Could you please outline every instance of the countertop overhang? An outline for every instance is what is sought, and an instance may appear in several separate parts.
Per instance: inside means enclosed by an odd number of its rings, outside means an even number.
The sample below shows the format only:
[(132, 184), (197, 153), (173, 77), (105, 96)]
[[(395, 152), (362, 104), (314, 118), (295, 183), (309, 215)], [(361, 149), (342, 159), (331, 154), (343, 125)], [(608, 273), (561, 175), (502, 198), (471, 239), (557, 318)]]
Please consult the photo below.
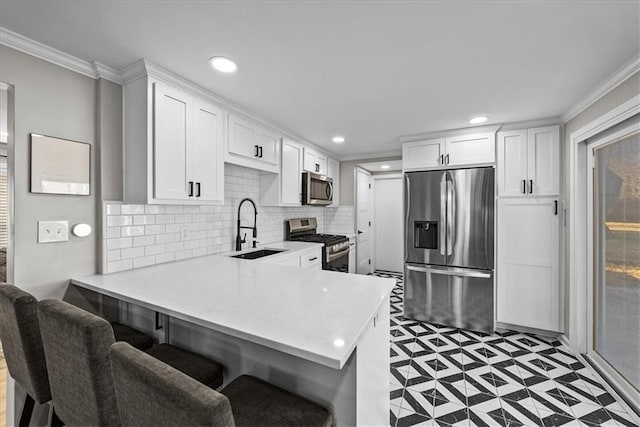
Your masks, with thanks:
[[(94, 275), (71, 279), (72, 284), (153, 310), (242, 339), (274, 349), (336, 369), (342, 368), (356, 347), (366, 328), (389, 295), (395, 284), (393, 279), (274, 265), (256, 260), (237, 259), (222, 255), (212, 255), (106, 275)], [(266, 248), (285, 248), (290, 252), (307, 249), (317, 244), (298, 242), (281, 242), (262, 246)]]

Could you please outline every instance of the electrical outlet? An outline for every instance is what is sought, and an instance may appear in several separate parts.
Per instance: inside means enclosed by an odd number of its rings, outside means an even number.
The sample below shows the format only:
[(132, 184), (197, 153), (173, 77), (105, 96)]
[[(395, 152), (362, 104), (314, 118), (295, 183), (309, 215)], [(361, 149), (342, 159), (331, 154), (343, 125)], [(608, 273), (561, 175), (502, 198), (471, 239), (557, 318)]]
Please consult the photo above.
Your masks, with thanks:
[(181, 240), (187, 240), (191, 238), (191, 232), (187, 225), (183, 225), (181, 229)]
[(68, 221), (38, 221), (38, 243), (61, 242), (69, 241), (69, 230)]

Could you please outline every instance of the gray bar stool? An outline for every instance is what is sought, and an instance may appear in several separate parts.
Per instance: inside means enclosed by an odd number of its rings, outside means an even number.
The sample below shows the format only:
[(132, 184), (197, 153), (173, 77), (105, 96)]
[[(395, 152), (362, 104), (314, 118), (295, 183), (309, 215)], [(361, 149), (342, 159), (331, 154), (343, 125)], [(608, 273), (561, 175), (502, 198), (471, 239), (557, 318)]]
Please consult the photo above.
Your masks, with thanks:
[(281, 427), (291, 426), (300, 427), (328, 427), (333, 425), (333, 415), (329, 409), (254, 377), (243, 375), (234, 380), (219, 393), (203, 386), (180, 372), (125, 343), (116, 343), (111, 346), (111, 362), (117, 400), (123, 427), (180, 426), (208, 426), (215, 427), (232, 426), (243, 427), (266, 426)]
[[(8, 369), (11, 375), (27, 392), (19, 422), (20, 427), (29, 425), (35, 403), (44, 404), (51, 400), (47, 370), (43, 349), (37, 309), (37, 300), (33, 295), (13, 285), (1, 283), (0, 288), (0, 340), (2, 341)], [(137, 348), (143, 350), (151, 348), (153, 344), (153, 339), (147, 335), (125, 325), (114, 323), (113, 328), (116, 340), (125, 341)], [(53, 412), (53, 421), (57, 421)]]
[[(46, 362), (49, 368), (49, 381), (53, 403), (60, 418), (65, 424), (83, 426), (120, 426), (120, 419), (116, 401), (110, 362), (109, 347), (115, 342), (112, 328), (107, 321), (61, 300), (43, 300), (38, 305), (38, 313)], [(176, 362), (180, 366), (198, 367), (197, 371), (193, 369), (189, 372), (196, 380), (210, 384), (222, 384), (222, 365), (201, 356), (164, 344), (152, 348), (155, 357), (166, 359), (167, 363)]]

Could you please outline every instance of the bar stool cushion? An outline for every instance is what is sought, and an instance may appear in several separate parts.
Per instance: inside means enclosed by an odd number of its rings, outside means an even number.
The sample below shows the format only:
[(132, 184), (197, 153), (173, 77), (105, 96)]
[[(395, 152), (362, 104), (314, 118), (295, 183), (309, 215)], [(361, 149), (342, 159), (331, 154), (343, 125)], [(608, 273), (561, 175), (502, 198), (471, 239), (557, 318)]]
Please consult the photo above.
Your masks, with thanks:
[(133, 328), (116, 322), (111, 323), (116, 341), (124, 341), (130, 344), (134, 347), (140, 350), (147, 350), (153, 346), (153, 339), (149, 336)]
[(123, 427), (170, 426), (192, 426), (233, 427), (234, 423), (229, 400), (223, 395), (151, 356), (142, 352), (123, 342), (117, 342), (112, 345), (110, 350), (112, 370), (120, 414)]
[(49, 378), (54, 406), (60, 418), (66, 425), (79, 426), (120, 426), (119, 417), (110, 366), (109, 347), (114, 341), (113, 329), (107, 321), (70, 304), (59, 300), (43, 300), (38, 303), (38, 312), (47, 365), (49, 369)]
[(8, 370), (12, 377), (25, 388), (28, 394), (39, 403), (48, 402), (51, 398), (45, 358), (38, 319), (37, 300), (30, 294), (12, 285), (6, 284), (0, 284), (0, 336)]
[(216, 388), (222, 385), (223, 379), (223, 366), (216, 362), (195, 353), (167, 344), (159, 344), (146, 351), (148, 354), (169, 365), (196, 380), (212, 388)]
[(234, 419), (237, 427), (268, 426), (281, 426), (330, 427), (333, 422), (333, 416), (331, 411), (313, 402), (254, 377), (246, 375), (241, 375), (220, 391), (230, 400)]

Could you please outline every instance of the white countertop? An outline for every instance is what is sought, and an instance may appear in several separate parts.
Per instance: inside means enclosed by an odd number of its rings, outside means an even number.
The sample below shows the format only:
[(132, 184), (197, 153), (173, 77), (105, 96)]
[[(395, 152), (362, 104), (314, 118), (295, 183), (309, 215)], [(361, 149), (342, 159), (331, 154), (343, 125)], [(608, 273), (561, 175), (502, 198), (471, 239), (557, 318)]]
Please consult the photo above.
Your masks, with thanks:
[[(257, 260), (237, 259), (222, 255), (212, 255), (106, 275), (94, 275), (71, 279), (72, 284), (149, 308), (156, 311), (299, 357), (340, 370), (356, 347), (363, 332), (395, 285), (394, 279), (273, 265)], [(280, 242), (261, 246), (264, 248), (280, 248), (295, 251), (305, 250), (317, 244), (301, 242)]]

